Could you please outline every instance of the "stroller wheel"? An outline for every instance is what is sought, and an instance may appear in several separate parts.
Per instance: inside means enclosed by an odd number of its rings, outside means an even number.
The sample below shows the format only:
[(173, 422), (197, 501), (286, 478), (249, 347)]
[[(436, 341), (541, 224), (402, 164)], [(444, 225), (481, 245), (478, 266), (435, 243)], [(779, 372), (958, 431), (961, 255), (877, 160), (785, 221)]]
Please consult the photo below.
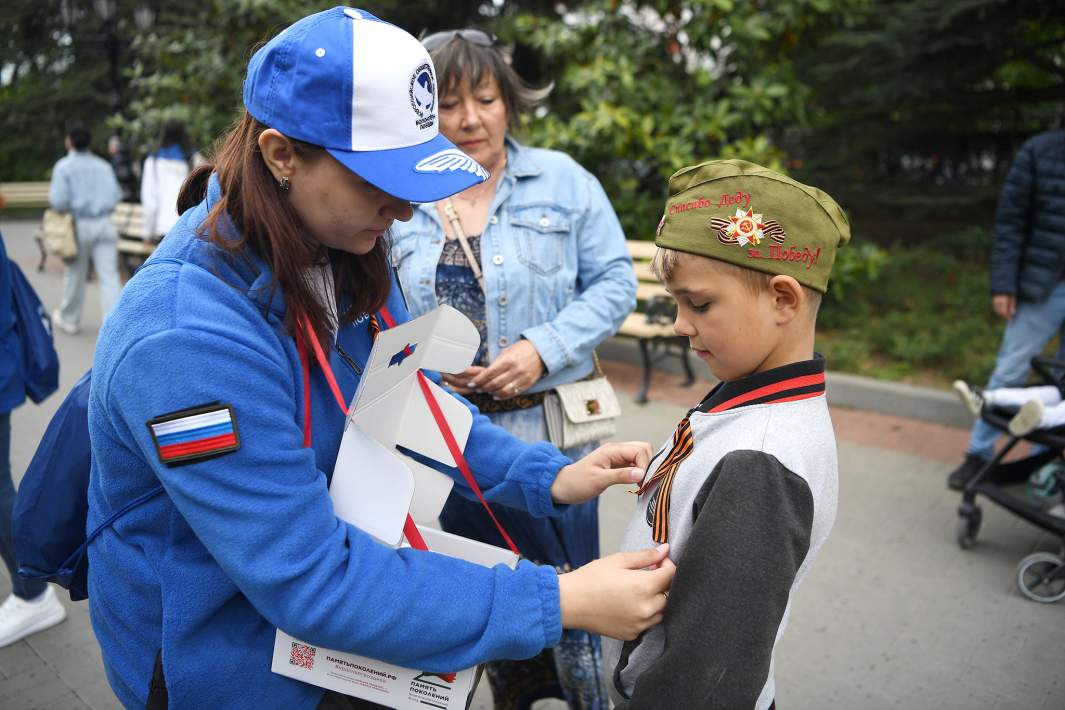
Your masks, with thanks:
[(960, 510), (956, 534), (956, 538), (959, 546), (963, 549), (970, 549), (973, 545), (977, 536), (982, 520), (982, 511), (980, 507), (974, 505), (964, 511)]
[(1040, 552), (1029, 555), (1020, 561), (1017, 570), (1017, 583), (1022, 594), (1033, 601), (1044, 603), (1051, 603), (1065, 599), (1065, 559), (1048, 552)]

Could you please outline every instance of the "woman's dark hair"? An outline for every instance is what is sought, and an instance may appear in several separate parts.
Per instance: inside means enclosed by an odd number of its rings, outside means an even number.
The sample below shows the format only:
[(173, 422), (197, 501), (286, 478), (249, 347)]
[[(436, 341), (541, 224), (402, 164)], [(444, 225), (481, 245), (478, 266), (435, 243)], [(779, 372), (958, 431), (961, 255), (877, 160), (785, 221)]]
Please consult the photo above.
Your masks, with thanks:
[(541, 89), (532, 88), (514, 71), (497, 46), (484, 46), (470, 42), (458, 34), (430, 54), (437, 72), (440, 96), (444, 96), (457, 90), (467, 80), (470, 87), (477, 88), (488, 78), (494, 78), (499, 87), (508, 116), (508, 128), (512, 133), (520, 127), (521, 119), (543, 101), (553, 88), (551, 84)]
[(183, 155), (191, 171), (193, 160), (193, 150), (191, 144), (185, 125), (182, 121), (175, 119), (168, 119), (162, 125), (160, 132), (159, 148), (163, 148), (174, 145), (179, 146)]
[[(304, 313), (320, 340), (326, 340), (332, 327), (325, 307), (316, 296), (305, 275), (306, 270), (328, 258), (332, 268), (336, 292), (347, 307), (339, 316), (342, 327), (364, 314), (376, 312), (386, 302), (391, 286), (389, 262), (385, 240), (379, 239), (372, 250), (363, 256), (325, 247), (312, 238), (267, 167), (258, 145), (258, 137), (267, 127), (245, 112), (229, 133), (220, 140), (213, 165), (201, 165), (191, 172), (184, 182), (178, 198), (178, 212), (182, 213), (205, 198), (210, 173), (217, 172), (222, 194), (200, 228), (211, 242), (227, 252), (237, 254), (250, 248), (268, 264), (273, 274), (273, 288), (281, 290), (286, 306), (286, 325), (293, 334), (297, 333), (296, 315)], [(326, 159), (327, 153), (320, 147), (289, 138), (297, 155), (305, 161)], [(236, 228), (236, 236), (229, 224)]]

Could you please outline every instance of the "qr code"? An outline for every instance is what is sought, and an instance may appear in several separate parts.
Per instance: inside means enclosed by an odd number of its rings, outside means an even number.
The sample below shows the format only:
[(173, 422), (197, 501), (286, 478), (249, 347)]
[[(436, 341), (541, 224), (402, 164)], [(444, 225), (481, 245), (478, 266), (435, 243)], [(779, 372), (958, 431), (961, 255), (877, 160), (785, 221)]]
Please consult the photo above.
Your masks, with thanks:
[(315, 653), (316, 648), (299, 643), (293, 642), (289, 660), (290, 664), (309, 670), (313, 669)]

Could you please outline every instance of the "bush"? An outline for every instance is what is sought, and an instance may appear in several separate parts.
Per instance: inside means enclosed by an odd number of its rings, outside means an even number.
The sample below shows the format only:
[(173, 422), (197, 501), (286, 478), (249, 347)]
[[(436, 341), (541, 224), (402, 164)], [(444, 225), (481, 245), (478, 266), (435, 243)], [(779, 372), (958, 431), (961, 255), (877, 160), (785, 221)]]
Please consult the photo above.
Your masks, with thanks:
[(945, 386), (956, 377), (983, 383), (992, 369), (1002, 331), (1002, 321), (991, 312), (986, 257), (990, 236), (985, 229), (968, 229), (948, 234), (916, 246), (898, 244), (884, 251), (864, 244), (861, 248), (840, 250), (829, 291), (821, 310), (817, 347), (828, 357), (830, 369)]

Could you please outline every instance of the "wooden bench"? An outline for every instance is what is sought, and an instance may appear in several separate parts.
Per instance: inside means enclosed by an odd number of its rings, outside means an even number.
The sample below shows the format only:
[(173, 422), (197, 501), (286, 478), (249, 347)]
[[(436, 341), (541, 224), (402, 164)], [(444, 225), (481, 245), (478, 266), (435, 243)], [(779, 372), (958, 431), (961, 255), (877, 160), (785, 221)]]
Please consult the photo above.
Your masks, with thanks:
[(49, 182), (9, 182), (0, 184), (0, 194), (6, 208), (44, 208), (48, 206)]
[(650, 262), (654, 255), (656, 248), (653, 242), (626, 240), (637, 278), (637, 308), (624, 322), (617, 335), (636, 338), (640, 348), (643, 370), (643, 380), (636, 402), (641, 404), (648, 402), (648, 394), (653, 366), (667, 357), (675, 356), (680, 359), (686, 376), (683, 386), (692, 386), (696, 380), (688, 358), (689, 348), (687, 337), (675, 335), (673, 328), (677, 304), (651, 271)]
[(143, 208), (141, 204), (124, 202), (117, 204), (111, 215), (111, 219), (119, 234), (118, 247), (120, 265), (127, 274), (132, 274), (154, 251), (157, 245), (155, 241), (151, 240), (145, 230)]
[[(110, 217), (118, 233), (117, 248), (120, 268), (129, 276), (152, 254), (156, 247), (156, 243), (148, 238), (144, 225), (142, 204), (137, 203), (127, 203), (123, 202), (116, 205)], [(35, 236), (40, 254), (37, 270), (43, 272), (48, 256), (39, 235)], [(45, 205), (47, 207), (47, 189), (45, 189)], [(47, 188), (48, 183), (42, 183)]]

